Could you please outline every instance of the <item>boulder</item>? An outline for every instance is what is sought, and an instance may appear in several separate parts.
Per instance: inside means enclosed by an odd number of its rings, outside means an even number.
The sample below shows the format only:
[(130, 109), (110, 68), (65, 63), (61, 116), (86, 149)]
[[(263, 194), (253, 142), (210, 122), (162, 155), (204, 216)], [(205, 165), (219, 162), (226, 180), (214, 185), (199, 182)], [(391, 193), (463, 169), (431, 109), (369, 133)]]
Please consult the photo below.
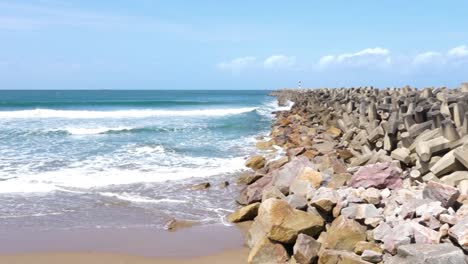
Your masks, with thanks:
[(236, 222), (240, 222), (252, 220), (256, 217), (258, 213), (258, 209), (260, 205), (260, 203), (256, 202), (258, 203), (251, 204), (243, 207), (228, 215), (227, 220), (234, 223)]
[(262, 177), (263, 177), (263, 175), (254, 173), (255, 172), (243, 172), (239, 177), (236, 183), (249, 185), (253, 183)]
[(245, 166), (253, 169), (254, 170), (258, 170), (264, 167), (266, 162), (266, 159), (262, 156), (252, 156), (246, 161)]
[(307, 200), (304, 196), (296, 194), (289, 194), (285, 199), (293, 208), (301, 210), (305, 210), (307, 207)]
[(441, 202), (442, 206), (447, 207), (445, 208), (452, 206), (457, 199), (460, 194), (460, 193), (457, 188), (447, 185), (433, 181), (429, 181), (424, 189), (423, 193), (423, 197), (426, 198), (436, 200)]
[(272, 179), (272, 184), (280, 189), (284, 193), (289, 193), (289, 188), (292, 182), (301, 174), (305, 167), (314, 167), (307, 157), (299, 156), (300, 157), (295, 157), (288, 163), (282, 167), (278, 170), (276, 170), (271, 173)]
[(356, 173), (355, 172), (350, 181), (350, 185), (355, 188), (362, 187), (367, 188), (374, 187), (380, 189), (388, 188), (391, 189), (396, 189), (402, 187), (402, 181), (401, 176), (402, 172), (401, 169), (393, 165), (389, 162), (385, 163), (379, 163), (360, 167)]
[(363, 241), (361, 241), (357, 243), (356, 244), (354, 251), (356, 254), (361, 255), (365, 250), (369, 250), (374, 251), (378, 253), (382, 253), (382, 250), (378, 244), (371, 242)]
[(461, 249), (456, 247), (450, 243), (446, 243), (442, 244), (413, 244), (403, 245), (398, 248), (398, 252), (396, 256), (386, 259), (385, 264), (432, 264), (438, 263), (443, 264), (448, 263), (459, 264), (465, 263), (465, 257)]
[(268, 163), (268, 166), (269, 170), (274, 170), (280, 168), (289, 162), (289, 157), (285, 156), (278, 159), (272, 161)]
[(332, 189), (324, 187), (321, 187), (313, 193), (313, 195), (310, 199), (310, 204), (320, 210), (324, 212), (331, 212), (333, 208), (338, 202), (340, 199), (340, 197), (336, 191)]
[(251, 250), (248, 257), (248, 263), (251, 264), (286, 263), (288, 261), (289, 257), (287, 252), (283, 245), (271, 241), (267, 238), (264, 238), (258, 242)]
[(374, 188), (367, 188), (369, 189), (365, 189), (361, 196), (364, 201), (366, 201), (368, 203), (376, 205), (380, 204), (381, 196), (380, 192), (378, 189)]
[(191, 187), (192, 190), (203, 190), (208, 188), (212, 185), (208, 182), (206, 182), (202, 183), (196, 184)]
[(344, 216), (338, 216), (332, 223), (330, 227), (327, 231), (327, 235), (323, 243), (323, 248), (330, 249), (342, 250), (353, 251), (355, 247), (356, 243), (366, 240), (366, 228), (354, 220), (345, 218)]
[(373, 204), (350, 204), (349, 206), (341, 210), (342, 215), (347, 217), (348, 218), (361, 220), (360, 219), (372, 218), (380, 217), (380, 213), (377, 209)]
[(269, 186), (265, 188), (264, 188), (262, 192), (262, 201), (264, 201), (271, 198), (281, 199), (285, 199), (286, 198), (284, 194), (275, 186)]
[(296, 179), (297, 180), (302, 181), (306, 181), (310, 183), (314, 188), (319, 188), (323, 179), (322, 178), (322, 174), (319, 172), (310, 167), (305, 167)]
[(402, 245), (410, 244), (414, 233), (413, 232), (412, 223), (410, 222), (400, 222), (393, 227), (391, 233), (383, 238), (384, 246), (385, 250), (391, 254), (395, 254), (398, 247)]
[(429, 244), (438, 244), (440, 241), (440, 237), (438, 232), (414, 222), (412, 224), (414, 239), (416, 243)]
[(383, 256), (382, 253), (377, 252), (372, 250), (366, 250), (362, 253), (361, 258), (364, 260), (373, 263), (378, 263), (382, 261), (383, 260)]
[(318, 262), (320, 264), (369, 264), (371, 263), (364, 260), (361, 257), (353, 253), (348, 251), (338, 250), (331, 250), (327, 249), (329, 250), (325, 250), (320, 254)]
[(317, 259), (321, 244), (314, 239), (314, 238), (304, 234), (299, 234), (295, 244), (293, 248), (293, 257), (297, 263), (302, 264), (306, 264), (315, 263)]
[(237, 202), (240, 204), (245, 205), (261, 201), (263, 191), (266, 187), (271, 186), (272, 177), (270, 176), (264, 176), (250, 185), (246, 186), (241, 192), (238, 198), (237, 197)]
[(323, 230), (324, 222), (323, 218), (317, 212), (306, 212), (292, 208), (286, 201), (271, 198), (261, 203), (255, 222), (258, 222), (262, 227), (265, 232), (267, 237), (274, 241), (285, 243), (293, 243), (299, 234), (303, 233), (311, 236), (315, 236)]
[(273, 143), (272, 141), (259, 141), (256, 143), (256, 147), (261, 150), (273, 150), (274, 148), (272, 147)]
[(454, 226), (449, 229), (449, 233), (450, 237), (456, 241), (464, 250), (468, 251), (468, 216), (465, 216), (465, 217), (459, 220)]

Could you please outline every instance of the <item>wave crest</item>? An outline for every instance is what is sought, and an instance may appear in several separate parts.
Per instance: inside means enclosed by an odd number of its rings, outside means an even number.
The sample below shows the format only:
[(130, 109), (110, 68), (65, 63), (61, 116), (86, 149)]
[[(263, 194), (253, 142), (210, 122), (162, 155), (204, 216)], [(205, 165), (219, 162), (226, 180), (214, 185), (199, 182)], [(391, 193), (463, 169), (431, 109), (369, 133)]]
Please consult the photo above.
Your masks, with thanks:
[(185, 116), (220, 116), (233, 115), (251, 112), (257, 109), (256, 107), (245, 107), (243, 108), (232, 108), (210, 109), (180, 110), (174, 110), (138, 109), (107, 111), (75, 110), (63, 110), (43, 109), (8, 111), (0, 111), (0, 119), (16, 119), (20, 118), (24, 119), (39, 118), (55, 118), (78, 119), (118, 118), (140, 118), (164, 116), (184, 117)]

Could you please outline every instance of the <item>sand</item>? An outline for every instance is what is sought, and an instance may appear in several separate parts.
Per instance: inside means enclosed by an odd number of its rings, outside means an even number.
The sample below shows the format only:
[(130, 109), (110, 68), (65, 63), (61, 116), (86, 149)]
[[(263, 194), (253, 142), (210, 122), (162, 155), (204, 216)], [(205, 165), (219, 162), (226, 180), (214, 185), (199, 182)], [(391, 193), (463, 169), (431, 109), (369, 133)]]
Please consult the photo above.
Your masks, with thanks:
[(45, 231), (13, 231), (2, 234), (0, 250), (0, 264), (27, 264), (31, 263), (40, 264), (70, 263), (71, 264), (86, 263), (107, 264), (105, 263), (119, 264), (130, 263), (135, 264), (158, 263), (191, 263), (195, 264), (202, 263), (245, 263), (247, 258), (248, 250), (244, 245), (244, 239), (242, 233), (248, 223), (241, 226), (225, 226), (221, 225), (199, 226), (184, 229), (174, 232), (170, 232), (163, 230), (147, 228), (112, 229), (61, 230)]

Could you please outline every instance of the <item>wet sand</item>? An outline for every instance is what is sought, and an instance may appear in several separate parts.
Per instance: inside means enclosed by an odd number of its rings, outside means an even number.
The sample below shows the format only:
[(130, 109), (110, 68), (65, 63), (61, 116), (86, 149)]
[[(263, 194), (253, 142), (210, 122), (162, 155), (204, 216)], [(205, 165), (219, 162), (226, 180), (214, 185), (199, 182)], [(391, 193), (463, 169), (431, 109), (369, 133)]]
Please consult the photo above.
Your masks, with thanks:
[(182, 229), (175, 232), (148, 228), (112, 229), (102, 229), (50, 231), (13, 231), (2, 234), (0, 249), (0, 264), (27, 264), (31, 263), (42, 264), (68, 263), (73, 264), (90, 263), (103, 264), (110, 263), (114, 264), (123, 263), (141, 264), (152, 263), (191, 263), (195, 264), (202, 263), (246, 263), (248, 251), (244, 244), (242, 230), (245, 230), (245, 226), (233, 226), (212, 225), (208, 226), (198, 226)]

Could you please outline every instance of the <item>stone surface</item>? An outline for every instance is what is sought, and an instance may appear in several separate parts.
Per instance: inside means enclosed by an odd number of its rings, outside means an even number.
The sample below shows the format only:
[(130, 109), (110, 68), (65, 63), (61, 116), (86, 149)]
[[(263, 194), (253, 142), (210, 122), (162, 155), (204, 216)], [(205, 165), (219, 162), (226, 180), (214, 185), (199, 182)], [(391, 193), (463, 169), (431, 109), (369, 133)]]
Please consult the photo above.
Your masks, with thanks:
[(345, 218), (344, 216), (340, 216), (332, 222), (330, 227), (327, 231), (327, 235), (323, 243), (323, 247), (329, 249), (353, 251), (355, 247), (356, 243), (366, 240), (366, 228), (354, 220)]
[(362, 253), (361, 258), (364, 260), (373, 263), (378, 263), (382, 261), (383, 260), (383, 256), (381, 253), (371, 250), (366, 250)]
[(373, 242), (361, 241), (357, 243), (356, 243), (354, 251), (356, 254), (361, 255), (365, 250), (369, 250), (374, 251), (378, 253), (382, 253), (382, 250), (379, 245)]
[(305, 210), (307, 207), (307, 200), (304, 196), (296, 194), (289, 194), (285, 199), (293, 208), (301, 210)]
[(260, 203), (256, 202), (258, 203), (251, 204), (243, 207), (228, 215), (227, 220), (234, 223), (237, 222), (247, 221), (252, 220), (256, 217), (258, 213), (258, 209), (260, 205)]
[(426, 198), (436, 200), (441, 202), (442, 206), (447, 207), (448, 207), (452, 206), (457, 199), (460, 194), (459, 190), (457, 188), (447, 185), (433, 181), (429, 181), (423, 191), (423, 197)]
[(338, 250), (324, 250), (321, 254), (318, 261), (319, 264), (368, 264), (371, 263), (361, 259), (361, 257), (353, 253), (348, 251)]
[(264, 201), (271, 198), (281, 199), (285, 199), (287, 197), (275, 186), (269, 186), (265, 188), (264, 188), (262, 192), (262, 201)]
[(264, 167), (266, 162), (266, 159), (262, 156), (253, 156), (246, 161), (245, 166), (251, 168), (255, 170), (258, 170)]
[(349, 206), (341, 210), (342, 215), (352, 219), (358, 219), (374, 218), (380, 216), (380, 212), (377, 209), (373, 204), (350, 204)]
[(355, 188), (362, 187), (366, 188), (373, 187), (380, 189), (388, 188), (393, 189), (400, 188), (402, 185), (401, 173), (402, 173), (401, 169), (395, 166), (390, 163), (378, 163), (376, 164), (368, 165), (360, 167), (358, 171), (353, 175), (350, 181), (350, 185)]
[(314, 238), (304, 234), (299, 234), (297, 239), (293, 248), (293, 257), (297, 263), (302, 264), (306, 264), (315, 263), (318, 257), (319, 249), (320, 251), (321, 244), (314, 239)]
[(450, 243), (443, 244), (417, 244), (403, 245), (398, 248), (397, 256), (387, 259), (385, 263), (388, 264), (443, 264), (448, 263), (459, 264), (465, 263), (465, 257), (461, 249), (454, 246)]
[(272, 177), (270, 176), (265, 176), (260, 179), (256, 181), (242, 190), (238, 198), (237, 197), (237, 202), (243, 205), (251, 204), (252, 203), (261, 201), (262, 195), (262, 191), (267, 187), (271, 185)]
[(291, 184), (303, 171), (305, 167), (314, 167), (307, 157), (299, 156), (300, 157), (295, 157), (288, 163), (278, 170), (273, 171), (271, 175), (272, 175), (272, 184), (280, 189), (284, 193), (289, 193), (289, 188)]
[(261, 174), (257, 174), (253, 172), (243, 172), (239, 177), (237, 181), (237, 183), (249, 185), (253, 183), (262, 177), (262, 175)]
[(202, 183), (196, 184), (191, 187), (192, 190), (203, 190), (208, 188), (212, 185), (208, 182), (206, 182)]
[(285, 263), (288, 261), (289, 257), (287, 252), (283, 245), (271, 241), (267, 238), (264, 238), (258, 242), (251, 250), (248, 257), (248, 263), (251, 264)]
[(449, 229), (449, 234), (460, 246), (464, 248), (464, 250), (468, 250), (468, 216), (465, 216), (465, 217), (459, 220), (456, 225), (455, 225)]
[(433, 230), (430, 228), (425, 227), (417, 223), (412, 223), (412, 224), (414, 239), (416, 243), (429, 244), (438, 244), (440, 241), (440, 237), (438, 232)]
[(310, 167), (305, 167), (299, 175), (296, 180), (305, 181), (309, 182), (314, 188), (319, 188), (322, 182), (322, 174), (319, 172)]
[(313, 195), (310, 199), (310, 204), (320, 210), (326, 212), (331, 212), (333, 208), (337, 203), (340, 198), (338, 194), (335, 190), (329, 188), (323, 187), (321, 187), (313, 193)]
[(323, 230), (324, 222), (323, 218), (318, 213), (301, 211), (293, 208), (285, 201), (272, 198), (262, 202), (258, 211), (258, 215), (254, 221), (259, 223), (265, 232), (267, 237), (274, 241), (285, 243), (290, 243), (294, 242), (298, 235), (298, 234), (303, 233), (311, 236), (315, 236)]

